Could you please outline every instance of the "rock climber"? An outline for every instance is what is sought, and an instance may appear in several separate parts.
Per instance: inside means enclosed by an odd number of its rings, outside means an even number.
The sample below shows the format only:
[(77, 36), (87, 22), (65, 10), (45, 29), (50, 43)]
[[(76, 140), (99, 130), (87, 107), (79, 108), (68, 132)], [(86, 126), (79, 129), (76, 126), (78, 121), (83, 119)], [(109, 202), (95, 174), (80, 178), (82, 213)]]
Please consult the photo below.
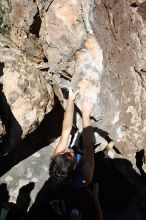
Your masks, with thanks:
[(91, 182), (93, 177), (94, 167), (94, 155), (93, 144), (94, 140), (93, 135), (93, 130), (91, 124), (90, 115), (92, 110), (93, 104), (93, 102), (91, 98), (85, 97), (83, 98), (82, 103), (81, 109), (82, 117), (83, 130), (82, 134), (83, 138), (83, 153), (81, 157), (77, 158), (75, 153), (73, 149), (71, 148), (70, 147), (70, 135), (72, 128), (73, 123), (74, 107), (74, 101), (77, 94), (77, 92), (73, 92), (70, 88), (67, 102), (67, 106), (64, 114), (64, 118), (62, 127), (62, 131), (61, 135), (60, 140), (55, 150), (51, 160), (49, 171), (50, 176), (55, 182), (64, 183), (70, 183), (74, 185), (74, 183), (77, 187), (88, 186)]

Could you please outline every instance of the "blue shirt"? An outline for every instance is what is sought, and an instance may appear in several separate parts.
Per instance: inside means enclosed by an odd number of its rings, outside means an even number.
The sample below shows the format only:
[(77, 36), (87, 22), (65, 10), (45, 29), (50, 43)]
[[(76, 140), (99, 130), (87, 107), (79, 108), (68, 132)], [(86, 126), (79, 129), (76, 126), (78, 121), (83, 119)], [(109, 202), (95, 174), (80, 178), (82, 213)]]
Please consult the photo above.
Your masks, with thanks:
[(82, 170), (82, 155), (80, 154), (75, 154), (75, 156), (77, 164), (73, 178), (71, 180), (71, 185), (78, 188), (80, 187), (84, 187), (85, 185), (85, 181), (83, 177)]

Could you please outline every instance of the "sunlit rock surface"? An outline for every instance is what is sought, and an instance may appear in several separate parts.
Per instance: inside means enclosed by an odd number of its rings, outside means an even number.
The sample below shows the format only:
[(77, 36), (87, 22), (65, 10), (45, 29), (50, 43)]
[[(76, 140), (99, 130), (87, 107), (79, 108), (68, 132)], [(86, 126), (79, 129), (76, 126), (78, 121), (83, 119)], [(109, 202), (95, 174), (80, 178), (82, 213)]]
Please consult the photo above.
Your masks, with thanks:
[[(105, 145), (105, 140), (107, 136), (115, 142), (115, 145), (121, 154), (120, 156), (129, 159), (135, 168), (135, 157), (136, 151), (145, 148), (146, 124), (146, 33), (145, 6), (145, 1), (130, 1), (123, 0), (119, 1), (111, 0), (69, 0), (40, 1), (26, 0), (12, 0), (11, 25), (11, 31), (10, 38), (16, 46), (11, 47), (8, 43), (1, 44), (0, 62), (4, 63), (2, 81), (3, 87), (2, 91), (13, 114), (19, 125), (19, 133), (14, 128), (9, 139), (11, 143), (15, 134), (21, 133), (22, 137), (34, 130), (46, 114), (52, 109), (53, 101), (52, 88), (64, 108), (66, 104), (65, 92), (71, 85), (74, 90), (80, 89), (76, 100), (76, 104), (79, 109), (85, 96), (93, 99), (94, 103), (92, 114), (92, 123), (97, 132), (96, 138), (96, 142)], [(81, 116), (77, 113), (76, 120), (77, 127), (82, 131), (82, 123)], [(117, 157), (117, 153), (113, 150), (112, 157)], [(20, 50), (16, 49), (17, 46)]]
[(9, 142), (9, 148), (11, 149), (22, 139), (28, 134), (36, 129), (40, 123), (44, 118), (45, 114), (51, 111), (54, 102), (54, 98), (52, 88), (46, 81), (46, 80), (40, 72), (33, 63), (26, 58), (27, 57), (9, 41), (4, 40), (1, 35), (0, 50), (0, 61), (3, 66), (1, 69), (1, 78), (0, 76), (2, 86), (1, 91), (1, 101), (3, 106), (3, 110), (2, 114), (5, 115), (8, 119), (6, 123), (10, 123), (9, 125), (9, 136), (8, 134)]

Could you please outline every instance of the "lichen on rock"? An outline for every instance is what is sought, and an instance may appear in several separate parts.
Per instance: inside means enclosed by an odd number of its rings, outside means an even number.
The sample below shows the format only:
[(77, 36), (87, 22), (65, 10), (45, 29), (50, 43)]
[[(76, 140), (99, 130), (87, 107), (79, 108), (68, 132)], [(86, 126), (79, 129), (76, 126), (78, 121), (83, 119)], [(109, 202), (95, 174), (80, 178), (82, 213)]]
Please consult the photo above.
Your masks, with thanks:
[(0, 3), (0, 34), (7, 35), (7, 37), (10, 33), (10, 15), (9, 17), (11, 10), (11, 1), (9, 0), (2, 0)]

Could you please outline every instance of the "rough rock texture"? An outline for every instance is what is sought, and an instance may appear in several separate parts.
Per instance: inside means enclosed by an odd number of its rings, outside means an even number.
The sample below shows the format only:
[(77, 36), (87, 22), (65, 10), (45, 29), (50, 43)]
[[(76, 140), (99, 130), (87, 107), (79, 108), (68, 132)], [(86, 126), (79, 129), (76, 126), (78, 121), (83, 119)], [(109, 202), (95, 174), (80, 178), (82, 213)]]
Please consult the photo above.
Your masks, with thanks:
[[(21, 162), (15, 166), (1, 178), (0, 183), (0, 184), (4, 182), (7, 183), (10, 196), (10, 202), (14, 202), (15, 203), (18, 196), (19, 189), (25, 185), (31, 182), (35, 183), (35, 187), (31, 194), (32, 201), (31, 201), (30, 206), (32, 205), (32, 202), (34, 202), (36, 196), (38, 192), (42, 187), (43, 183), (48, 179), (48, 169), (49, 161), (48, 159), (52, 151), (52, 146), (48, 147), (50, 148), (45, 148), (35, 153), (31, 156), (25, 160)], [(34, 168), (38, 167), (37, 168), (37, 169)], [(40, 178), (41, 175), (41, 180)], [(17, 172), (17, 176), (16, 174)]]
[(84, 28), (84, 25), (82, 16), (81, 5), (79, 1), (71, 1), (57, 0), (52, 2), (52, 3), (48, 9), (44, 10), (43, 11), (43, 15), (42, 24), (40, 32), (40, 35), (42, 40), (45, 44), (44, 48), (46, 55), (47, 56), (50, 68), (50, 71), (55, 72), (59, 70), (59, 69), (64, 70), (66, 66), (67, 62), (74, 54), (74, 53), (82, 47), (82, 44), (86, 38), (86, 32)]
[(128, 0), (128, 2), (132, 5), (136, 4), (135, 5), (135, 6), (144, 2), (146, 0)]
[(39, 60), (40, 59), (44, 57), (43, 48), (40, 40), (38, 39), (40, 26), (41, 24), (41, 20), (38, 9), (37, 5), (35, 1), (31, 1), (27, 0), (29, 1), (14, 1), (12, 2), (12, 6), (11, 21), (10, 19), (12, 29), (11, 30), (11, 36), (10, 36), (12, 40), (21, 50), (25, 51), (26, 54), (30, 55), (35, 58), (36, 56)]
[[(94, 96), (95, 104), (92, 115), (95, 119), (94, 126), (107, 132), (111, 138), (115, 141), (118, 148), (124, 156), (128, 156), (130, 160), (134, 160), (135, 153), (137, 150), (145, 147), (146, 120), (145, 113), (145, 107), (146, 103), (145, 96), (145, 67), (146, 63), (145, 56), (145, 49), (146, 43), (145, 39), (146, 29), (144, 21), (135, 8), (131, 8), (126, 1), (116, 2), (118, 1), (95, 1), (94, 5), (93, 2), (81, 1), (82, 13), (82, 17), (90, 18), (90, 24), (92, 24), (92, 29), (84, 18), (84, 23), (87, 37), (82, 44), (82, 48), (78, 49), (68, 64), (73, 66), (71, 75), (67, 67), (65, 71), (66, 76), (72, 75), (71, 83), (74, 89), (80, 88), (80, 94), (78, 98), (77, 104), (79, 107), (84, 93), (89, 96)], [(62, 74), (53, 74), (54, 84), (60, 87), (68, 87), (70, 83)], [(65, 11), (62, 15), (62, 26), (66, 16)], [(62, 72), (62, 63), (58, 63), (58, 67)], [(91, 86), (93, 90), (90, 94), (88, 92)], [(59, 19), (58, 17), (55, 17), (55, 24)], [(53, 48), (52, 54), (56, 52), (56, 48)], [(52, 39), (51, 33), (47, 39)], [(57, 1), (53, 1), (53, 7), (54, 6)], [(61, 38), (59, 38), (58, 43), (60, 43)], [(70, 47), (70, 52), (73, 50)], [(91, 12), (93, 7), (93, 14)]]
[[(16, 128), (15, 135), (11, 131), (10, 142), (14, 141), (17, 133), (23, 137), (37, 126), (43, 118), (45, 114), (51, 110), (53, 101), (52, 89), (49, 83), (52, 85), (54, 92), (63, 106), (67, 103), (64, 98), (65, 92), (71, 85), (74, 90), (80, 90), (76, 100), (76, 104), (80, 109), (84, 96), (92, 98), (94, 102), (94, 106), (92, 114), (92, 122), (93, 126), (96, 131), (96, 143), (107, 144), (105, 140), (107, 136), (114, 140), (116, 147), (124, 158), (129, 159), (135, 166), (135, 151), (145, 148), (146, 122), (146, 33), (145, 7), (146, 1), (106, 0), (59, 0), (37, 0), (12, 0), (11, 27), (11, 33), (10, 38), (20, 50), (8, 43), (1, 43), (0, 62), (4, 64), (2, 80), (3, 88), (2, 93), (5, 97), (10, 108), (6, 107), (6, 111), (11, 111), (13, 115), (13, 125)], [(76, 116), (76, 123), (80, 130), (82, 130), (82, 121), (79, 112)], [(113, 150), (113, 157), (118, 156)]]
[(10, 31), (10, 16), (11, 8), (11, 4), (9, 0), (1, 0), (0, 3), (0, 33), (4, 35), (9, 35)]
[(18, 142), (37, 127), (43, 119), (45, 115), (51, 110), (54, 102), (54, 98), (52, 88), (46, 81), (46, 80), (41, 73), (32, 62), (31, 62), (22, 54), (20, 50), (15, 47), (10, 41), (6, 40), (1, 36), (0, 51), (0, 60), (2, 65), (3, 63), (3, 68), (1, 68), (1, 76), (0, 78), (2, 87), (1, 92), (1, 100), (2, 108), (3, 112), (1, 112), (2, 116), (6, 118), (5, 122), (9, 128), (8, 130), (9, 146), (12, 149), (16, 144)]
[(3, 138), (3, 137), (5, 134), (5, 128), (3, 124), (1, 118), (0, 121), (0, 142), (2, 142)]
[[(125, 1), (118, 2), (112, 1), (102, 1), (104, 2), (95, 1), (95, 4), (92, 22), (93, 29), (99, 43), (103, 51), (103, 58), (104, 71), (103, 80), (101, 84), (102, 89), (100, 95), (100, 104), (99, 106), (102, 111), (100, 124), (104, 130), (108, 131), (112, 139), (116, 140), (118, 148), (125, 154), (129, 156), (137, 150), (145, 147), (145, 142), (146, 122), (145, 109), (146, 105), (145, 90), (145, 72), (144, 68), (146, 64), (145, 54), (146, 40), (146, 27), (141, 17), (136, 11), (129, 7)], [(101, 17), (96, 24), (97, 16)]]
[(139, 14), (140, 14), (145, 21), (146, 21), (146, 12), (145, 14), (146, 8), (146, 1), (145, 1), (141, 4), (140, 5), (138, 9)]
[[(51, 77), (55, 92), (61, 102), (64, 103), (64, 99), (61, 88), (68, 88), (71, 84), (74, 89), (80, 88), (80, 93), (77, 99), (77, 105), (80, 106), (84, 94), (94, 97), (95, 104), (92, 115), (94, 119), (93, 123), (95, 127), (103, 130), (109, 134), (110, 138), (115, 141), (117, 147), (124, 156), (128, 156), (129, 160), (134, 160), (135, 152), (145, 146), (144, 138), (146, 130), (145, 103), (145, 48), (146, 44), (145, 39), (145, 22), (135, 7), (130, 7), (127, 1), (122, 1), (118, 2), (113, 0), (107, 1), (70, 1), (55, 1), (38, 2), (14, 1), (13, 4), (12, 17), (15, 18), (13, 22), (11, 39), (20, 47), (25, 45), (24, 40), (30, 40), (29, 33), (36, 37), (36, 33), (30, 31), (33, 23), (37, 20), (35, 16), (39, 15), (41, 20), (37, 35), (38, 40), (42, 42), (43, 47), (49, 68), (48, 76)], [(80, 128), (81, 126), (80, 116), (77, 123)], [(86, 94), (92, 86), (92, 93)], [(143, 3), (139, 1), (142, 8)]]

